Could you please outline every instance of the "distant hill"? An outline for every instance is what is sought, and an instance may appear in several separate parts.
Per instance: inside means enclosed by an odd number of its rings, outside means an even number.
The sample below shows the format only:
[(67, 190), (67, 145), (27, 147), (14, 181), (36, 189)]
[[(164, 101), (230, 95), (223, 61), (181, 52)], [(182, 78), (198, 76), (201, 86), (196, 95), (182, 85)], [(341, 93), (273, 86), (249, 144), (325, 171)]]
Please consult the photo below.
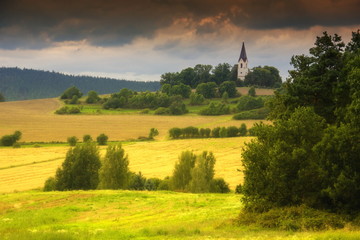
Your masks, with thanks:
[(157, 91), (160, 87), (160, 82), (143, 82), (123, 80), (119, 80), (107, 78), (68, 75), (55, 72), (27, 69), (0, 67), (0, 91), (7, 101), (24, 100), (33, 99), (50, 98), (59, 96), (63, 91), (72, 86), (77, 86), (85, 95), (89, 90), (94, 90), (100, 94), (104, 94), (116, 92), (123, 88), (127, 88), (137, 91)]

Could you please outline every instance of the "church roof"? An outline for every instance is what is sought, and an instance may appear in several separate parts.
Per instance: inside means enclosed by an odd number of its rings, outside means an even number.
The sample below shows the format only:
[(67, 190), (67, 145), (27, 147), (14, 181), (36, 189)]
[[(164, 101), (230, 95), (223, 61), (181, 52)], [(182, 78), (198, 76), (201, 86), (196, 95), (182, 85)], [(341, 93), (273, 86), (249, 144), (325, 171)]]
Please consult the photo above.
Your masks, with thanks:
[(243, 42), (241, 51), (240, 56), (238, 61), (240, 61), (242, 58), (244, 62), (248, 59), (247, 58), (245, 47), (244, 42)]

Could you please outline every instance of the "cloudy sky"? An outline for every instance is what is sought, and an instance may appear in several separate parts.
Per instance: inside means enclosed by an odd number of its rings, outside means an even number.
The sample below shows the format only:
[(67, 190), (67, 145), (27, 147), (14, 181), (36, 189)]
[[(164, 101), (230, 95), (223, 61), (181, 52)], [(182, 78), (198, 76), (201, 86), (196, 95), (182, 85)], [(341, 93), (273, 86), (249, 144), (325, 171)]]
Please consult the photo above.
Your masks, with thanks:
[(162, 73), (179, 71), (184, 68), (194, 66), (199, 63), (215, 65), (224, 62), (235, 64), (239, 56), (242, 42), (245, 42), (250, 67), (262, 65), (270, 65), (279, 68), (282, 76), (286, 78), (291, 56), (295, 54), (307, 54), (316, 37), (327, 31), (332, 34), (337, 33), (342, 36), (345, 42), (349, 41), (352, 32), (360, 28), (360, 0), (185, 0), (28, 0), (0, 0), (0, 66), (30, 68), (76, 74), (82, 74), (144, 81), (151, 80), (159, 80)]

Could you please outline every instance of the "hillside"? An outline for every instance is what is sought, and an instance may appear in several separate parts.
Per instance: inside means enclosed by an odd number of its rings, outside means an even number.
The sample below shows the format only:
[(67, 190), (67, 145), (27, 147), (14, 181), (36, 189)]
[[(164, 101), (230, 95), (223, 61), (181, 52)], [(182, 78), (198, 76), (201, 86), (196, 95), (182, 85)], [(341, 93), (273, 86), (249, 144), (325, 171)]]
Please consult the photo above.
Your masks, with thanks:
[(157, 91), (160, 87), (160, 82), (143, 82), (123, 80), (119, 80), (107, 78), (68, 75), (55, 72), (28, 69), (12, 68), (1, 67), (0, 70), (0, 91), (5, 97), (7, 101), (22, 100), (33, 99), (50, 98), (59, 96), (62, 92), (71, 86), (77, 86), (85, 95), (89, 90), (94, 90), (100, 94), (112, 93), (124, 88), (131, 89), (137, 91)]

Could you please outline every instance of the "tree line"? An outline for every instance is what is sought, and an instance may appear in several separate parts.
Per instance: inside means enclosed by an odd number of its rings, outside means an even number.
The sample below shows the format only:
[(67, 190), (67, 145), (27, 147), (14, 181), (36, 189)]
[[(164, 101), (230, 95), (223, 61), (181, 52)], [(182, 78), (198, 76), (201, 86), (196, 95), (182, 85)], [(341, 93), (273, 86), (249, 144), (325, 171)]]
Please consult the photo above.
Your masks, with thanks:
[[(246, 125), (243, 122), (239, 128), (235, 126), (223, 127), (216, 127), (212, 129), (208, 128), (199, 128), (191, 126), (183, 128), (178, 128), (176, 127), (169, 129), (169, 137), (172, 139), (176, 139), (199, 138), (224, 138), (229, 137), (246, 136), (248, 132)], [(251, 132), (249, 128), (249, 133), (253, 133)]]
[(215, 172), (214, 168), (216, 160), (214, 156), (211, 152), (204, 152), (200, 155), (196, 155), (192, 152), (188, 151), (182, 152), (174, 167), (173, 175), (164, 179), (152, 178), (148, 179), (143, 176), (141, 172), (136, 173), (129, 170), (129, 159), (121, 145), (112, 145), (108, 146), (105, 156), (101, 159), (98, 148), (93, 141), (88, 141), (83, 144), (69, 149), (62, 166), (57, 169), (55, 176), (47, 179), (44, 185), (44, 191), (56, 191), (103, 189), (156, 190), (168, 190), (194, 192), (211, 192), (226, 193), (230, 191), (228, 184), (222, 178), (214, 179)]

